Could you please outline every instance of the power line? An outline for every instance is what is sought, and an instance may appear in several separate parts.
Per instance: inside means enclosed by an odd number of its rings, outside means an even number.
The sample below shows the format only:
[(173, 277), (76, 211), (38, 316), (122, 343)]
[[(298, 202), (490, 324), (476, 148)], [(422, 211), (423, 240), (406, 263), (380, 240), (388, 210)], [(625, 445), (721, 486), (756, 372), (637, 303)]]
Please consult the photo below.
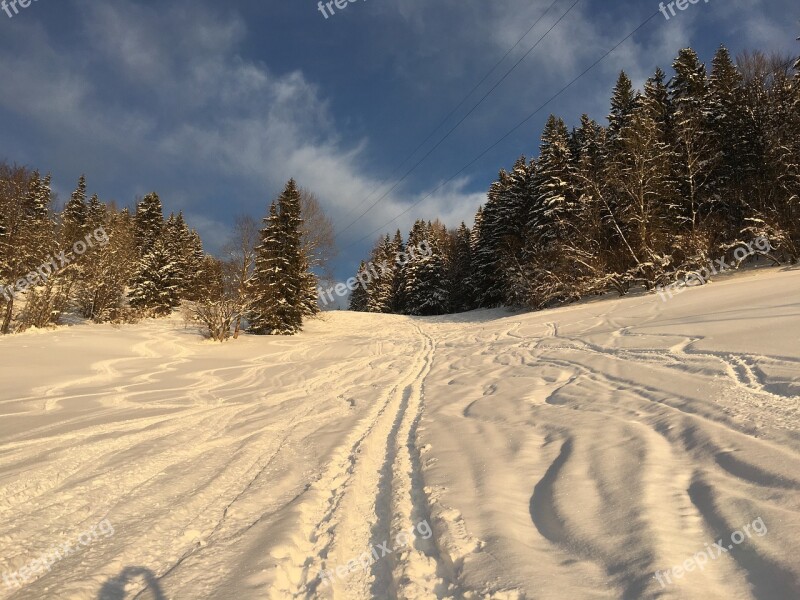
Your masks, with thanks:
[(387, 226), (429, 198), (496, 147), (531, 119), (550, 103), (572, 86), (604, 60), (626, 41), (632, 37), (656, 16), (660, 11), (656, 11), (631, 32), (571, 81), (507, 132), (505, 134), (449, 178), (440, 184), (425, 196), (416, 202), (372, 232), (345, 247), (346, 250), (370, 238), (381, 231)]
[(483, 77), (439, 123), (431, 132), (397, 167), (374, 188), (360, 203), (349, 210), (345, 217), (346, 218), (366, 202), (380, 187), (394, 176), (406, 162), (414, 156), (466, 101), (491, 75), (505, 60), (522, 41), (541, 21), (545, 16), (559, 0), (554, 0), (551, 4), (531, 26), (502, 57), (489, 70)]
[[(345, 232), (362, 218), (379, 203), (384, 199), (439, 147), (484, 101), (533, 51), (544, 39), (575, 7), (582, 0), (575, 0), (569, 8), (536, 42), (519, 60), (506, 71), (503, 75), (454, 126), (391, 187), (353, 221), (336, 234), (340, 235)], [(400, 166), (413, 156), (455, 111), (457, 107), (445, 119), (426, 139)], [(536, 23), (538, 23), (555, 4), (559, 0), (555, 0)], [(462, 101), (459, 106), (471, 95), (472, 91)], [(516, 47), (516, 45), (509, 50), (506, 56)]]

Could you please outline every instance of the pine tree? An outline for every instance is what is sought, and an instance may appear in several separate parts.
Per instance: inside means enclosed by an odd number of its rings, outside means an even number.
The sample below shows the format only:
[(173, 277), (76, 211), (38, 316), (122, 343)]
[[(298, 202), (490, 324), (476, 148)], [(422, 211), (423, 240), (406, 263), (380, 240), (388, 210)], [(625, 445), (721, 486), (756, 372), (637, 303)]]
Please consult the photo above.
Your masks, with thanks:
[[(349, 302), (349, 310), (357, 312), (368, 312), (368, 297), (367, 290), (364, 286), (361, 279), (351, 294)], [(366, 272), (366, 263), (362, 260), (359, 267), (357, 277)]]
[(650, 288), (658, 282), (669, 263), (670, 229), (671, 222), (669, 210), (670, 201), (675, 197), (674, 185), (671, 173), (670, 150), (664, 139), (663, 133), (656, 119), (659, 113), (654, 113), (646, 104), (634, 110), (629, 121), (620, 132), (618, 142), (621, 150), (609, 171), (613, 177), (612, 185), (616, 188), (618, 201), (615, 206), (614, 217), (619, 227), (619, 239), (629, 259), (631, 277), (642, 281)]
[(164, 227), (163, 209), (161, 201), (158, 195), (154, 192), (145, 196), (137, 205), (134, 217), (136, 244), (142, 257), (152, 249), (156, 242), (161, 237)]
[(472, 270), (470, 231), (463, 221), (453, 235), (450, 255), (448, 259), (448, 278), (450, 282), (450, 303), (449, 312), (463, 312), (473, 309), (472, 291), (470, 285), (470, 277)]
[(176, 274), (176, 283), (180, 298), (189, 298), (194, 282), (197, 277), (197, 270), (203, 267), (202, 244), (200, 250), (199, 262), (192, 260), (195, 256), (194, 249), (191, 245), (194, 240), (181, 212), (177, 215), (171, 213), (163, 228), (163, 234), (165, 246), (172, 258)]
[(216, 275), (206, 273), (206, 267), (213, 266), (216, 270), (217, 264), (210, 260), (205, 253), (202, 241), (197, 231), (187, 228), (188, 234), (184, 259), (186, 263), (187, 272), (184, 278), (184, 297), (188, 300), (196, 300), (203, 296), (203, 287), (207, 281), (213, 279)]
[(517, 277), (529, 281), (535, 281), (535, 290), (527, 289), (536, 296), (529, 299), (535, 305), (568, 297), (574, 293), (573, 272), (568, 264), (566, 253), (571, 239), (577, 234), (579, 204), (576, 194), (577, 173), (569, 145), (569, 135), (563, 120), (551, 115), (544, 128), (534, 179), (536, 195), (528, 225), (528, 236), (525, 252), (526, 273)]
[[(23, 216), (21, 225), (25, 235), (20, 246), (20, 255), (27, 270), (31, 271), (43, 264), (57, 246), (55, 224), (50, 214), (51, 201), (51, 185), (50, 174), (41, 179), (35, 170), (29, 185), (28, 192), (23, 202)], [(60, 317), (63, 307), (56, 304), (56, 283), (59, 274), (53, 272), (45, 281), (40, 280), (36, 286), (29, 288), (26, 297), (25, 307), (20, 316), (17, 330), (22, 331), (30, 327), (44, 327), (56, 323)]]
[(663, 143), (672, 143), (674, 140), (673, 131), (674, 127), (673, 120), (673, 109), (668, 86), (665, 82), (666, 76), (663, 70), (659, 66), (656, 70), (653, 76), (646, 81), (643, 95), (640, 99), (641, 104), (646, 107), (651, 117), (656, 123), (663, 135)]
[(87, 206), (87, 226), (89, 231), (92, 232), (106, 223), (107, 215), (107, 206), (99, 200), (97, 194), (93, 194)]
[(746, 96), (743, 89), (743, 78), (734, 64), (727, 49), (722, 45), (714, 56), (709, 84), (709, 115), (708, 124), (719, 158), (713, 177), (713, 188), (718, 198), (716, 205), (720, 234), (726, 238), (737, 235), (744, 224), (747, 187), (747, 182), (755, 176), (759, 151), (756, 142), (748, 137)]
[(533, 203), (535, 181), (533, 164), (526, 161), (522, 155), (516, 161), (511, 171), (500, 170), (497, 180), (491, 186), (487, 196), (487, 201), (480, 214), (480, 224), (474, 229), (475, 241), (472, 256), (474, 273), (470, 283), (475, 290), (477, 306), (494, 307), (508, 302), (512, 278), (508, 270), (522, 254), (524, 233)]
[(481, 306), (484, 295), (489, 286), (489, 281), (487, 281), (487, 274), (489, 271), (489, 264), (490, 255), (487, 251), (487, 247), (484, 241), (483, 227), (484, 217), (484, 207), (480, 206), (473, 220), (473, 225), (470, 235), (470, 247), (472, 267), (472, 272), (469, 277), (467, 284), (470, 290), (470, 307), (477, 308)]
[(166, 240), (161, 236), (155, 243), (144, 255), (140, 260), (132, 283), (130, 295), (130, 305), (134, 308), (152, 316), (164, 316), (170, 313), (180, 302), (179, 276), (178, 269), (171, 251), (167, 248)]
[(54, 225), (50, 216), (51, 197), (50, 174), (43, 179), (40, 178), (38, 171), (33, 172), (29, 185), (28, 192), (23, 202), (23, 209), (22, 228), (25, 232), (25, 238), (22, 248), (22, 259), (28, 268), (32, 269), (39, 266), (52, 251), (55, 245), (54, 234)]
[(71, 198), (66, 204), (62, 213), (62, 234), (61, 239), (63, 247), (70, 248), (75, 242), (83, 239), (87, 232), (86, 180), (84, 175), (81, 175), (76, 190), (72, 193)]
[(405, 265), (397, 259), (405, 253), (405, 246), (402, 234), (398, 228), (392, 242), (392, 260), (394, 267), (392, 278), (392, 300), (391, 312), (401, 315), (404, 311), (404, 300), (402, 292)]
[(575, 273), (573, 285), (576, 295), (584, 296), (603, 291), (611, 284), (619, 282), (619, 265), (614, 261), (618, 251), (617, 244), (611, 242), (614, 233), (608, 201), (609, 184), (607, 180), (608, 165), (605, 154), (606, 148), (606, 130), (584, 114), (576, 131), (577, 153), (574, 160), (575, 193), (577, 202), (575, 234), (565, 243), (565, 252), (573, 266)]
[(371, 261), (380, 276), (370, 283), (368, 291), (368, 311), (376, 313), (391, 313), (395, 302), (394, 294), (395, 290), (395, 274), (396, 264), (394, 246), (387, 234), (376, 246), (373, 252)]
[[(406, 303), (406, 313), (412, 315), (420, 315), (427, 316), (447, 313), (450, 303), (448, 274), (443, 250), (436, 236), (434, 236), (430, 225), (418, 220), (412, 229), (407, 246), (408, 262), (405, 268), (404, 295)], [(427, 246), (430, 250), (430, 255), (418, 250)], [(412, 248), (416, 250), (412, 253)]]
[(303, 316), (314, 316), (321, 312), (317, 288), (319, 283), (317, 276), (312, 272), (308, 256), (302, 252), (301, 269), (300, 267), (301, 277), (301, 305)]
[(301, 247), (301, 232), (300, 195), (295, 181), (291, 179), (277, 201), (271, 205), (269, 215), (264, 221), (265, 225), (261, 233), (261, 243), (258, 247), (254, 280), (254, 299), (251, 309), (250, 321), (252, 331), (259, 334), (271, 334), (290, 335), (300, 331), (303, 321), (303, 294), (305, 282), (304, 268), (306, 264)]
[(551, 115), (544, 129), (535, 178), (535, 186), (538, 193), (531, 215), (530, 227), (542, 247), (561, 241), (572, 233), (571, 217), (575, 212), (577, 204), (574, 191), (575, 171), (569, 146), (568, 132), (563, 120)]
[(634, 90), (631, 80), (624, 71), (621, 71), (616, 83), (611, 100), (611, 112), (608, 117), (609, 124), (608, 129), (608, 139), (613, 144), (616, 140), (620, 132), (627, 123), (638, 101), (638, 95)]
[[(717, 145), (708, 127), (708, 85), (705, 67), (700, 61), (694, 50), (687, 48), (680, 51), (673, 65), (676, 74), (670, 83), (671, 98), (674, 109), (674, 117), (678, 157), (679, 155), (677, 179), (683, 206), (681, 218), (690, 232), (696, 233), (704, 216), (710, 213), (715, 199), (713, 192), (713, 176), (718, 158)], [(705, 248), (695, 247), (694, 251), (703, 252)]]

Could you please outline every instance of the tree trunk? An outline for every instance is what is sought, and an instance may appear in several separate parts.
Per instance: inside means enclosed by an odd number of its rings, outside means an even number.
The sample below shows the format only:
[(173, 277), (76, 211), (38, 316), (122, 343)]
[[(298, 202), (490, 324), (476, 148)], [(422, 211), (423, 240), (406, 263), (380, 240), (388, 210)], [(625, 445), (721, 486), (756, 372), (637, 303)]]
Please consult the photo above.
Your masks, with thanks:
[(0, 334), (8, 334), (10, 331), (10, 327), (13, 314), (14, 299), (12, 295), (12, 297), (7, 304), (5, 314), (2, 326), (0, 329)]

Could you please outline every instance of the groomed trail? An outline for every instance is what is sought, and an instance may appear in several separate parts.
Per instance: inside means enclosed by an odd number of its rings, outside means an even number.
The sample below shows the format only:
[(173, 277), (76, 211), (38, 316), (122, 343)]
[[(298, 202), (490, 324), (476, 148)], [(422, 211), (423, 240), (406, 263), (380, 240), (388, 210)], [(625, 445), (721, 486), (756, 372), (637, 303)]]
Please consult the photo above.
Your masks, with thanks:
[[(32, 576), (19, 588), (0, 583), (0, 598), (108, 600), (417, 599), (729, 599), (794, 600), (800, 594), (800, 272), (785, 268), (741, 273), (663, 302), (655, 295), (602, 299), (533, 314), (495, 310), (432, 318), (334, 312), (310, 322), (301, 336), (287, 338), (245, 336), (224, 346), (204, 341), (177, 318), (120, 327), (83, 325), (0, 338), (0, 572), (15, 573), (51, 549), (71, 540), (78, 550)], [(722, 539), (725, 553), (663, 585), (656, 577), (713, 546)], [(75, 540), (106, 518), (114, 533), (81, 545)], [(733, 545), (731, 534), (758, 519), (764, 524)], [(379, 558), (360, 566), (364, 554)]]

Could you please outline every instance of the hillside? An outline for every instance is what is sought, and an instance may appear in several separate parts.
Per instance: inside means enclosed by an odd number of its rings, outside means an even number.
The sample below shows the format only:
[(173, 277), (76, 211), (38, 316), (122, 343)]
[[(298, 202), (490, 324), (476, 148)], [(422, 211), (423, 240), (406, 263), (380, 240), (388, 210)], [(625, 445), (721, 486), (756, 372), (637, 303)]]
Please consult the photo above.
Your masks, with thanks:
[[(789, 269), (760, 269), (721, 279), (663, 302), (655, 295), (600, 299), (554, 310), (522, 314), (499, 310), (431, 318), (332, 312), (310, 322), (303, 333), (291, 338), (246, 336), (234, 345), (205, 342), (176, 318), (127, 326), (83, 325), (0, 338), (0, 572), (17, 573), (51, 549), (72, 542), (74, 552), (33, 573), (20, 588), (3, 583), (0, 596), (21, 600), (49, 598), (112, 599), (460, 598), (533, 599), (645, 598), (786, 600), (800, 595), (800, 273)], [(699, 568), (698, 553), (712, 551), (718, 539), (731, 547)], [(747, 534), (739, 544), (729, 540), (747, 524)]]

